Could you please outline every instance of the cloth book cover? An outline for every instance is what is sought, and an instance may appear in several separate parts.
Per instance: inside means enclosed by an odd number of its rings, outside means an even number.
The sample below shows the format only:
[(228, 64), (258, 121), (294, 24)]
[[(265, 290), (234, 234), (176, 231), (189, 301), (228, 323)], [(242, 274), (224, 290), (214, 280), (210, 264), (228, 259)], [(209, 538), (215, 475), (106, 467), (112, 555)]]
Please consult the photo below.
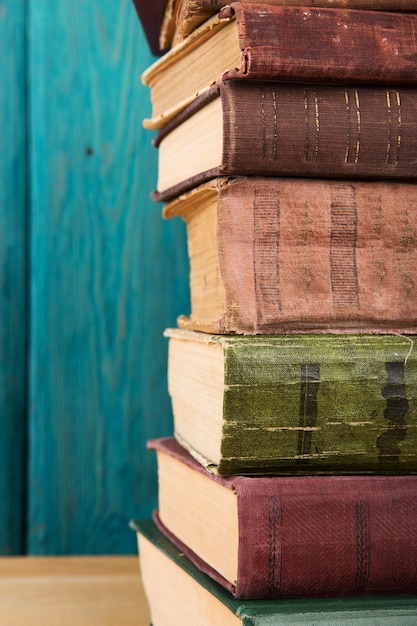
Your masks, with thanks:
[[(135, 532), (153, 545), (163, 557), (162, 563), (171, 563), (176, 566), (172, 569), (167, 566), (162, 568), (159, 574), (167, 590), (172, 586), (172, 575), (175, 579), (177, 568), (184, 572), (189, 580), (187, 587), (190, 593), (198, 594), (199, 605), (203, 606), (208, 593), (214, 597), (241, 621), (243, 626), (314, 626), (379, 626), (414, 626), (417, 615), (417, 597), (359, 597), (339, 599), (263, 600), (238, 600), (193, 565), (186, 556), (167, 539), (150, 520), (136, 520), (131, 524)], [(146, 576), (147, 563), (141, 561), (142, 576)], [(202, 622), (202, 626), (214, 626), (212, 621)], [(189, 624), (196, 623), (192, 619), (199, 619), (193, 616)], [(183, 622), (181, 626), (190, 626)]]
[(264, 474), (297, 470), (346, 473), (371, 472), (406, 473), (417, 469), (416, 441), (417, 427), (417, 363), (414, 336), (380, 335), (292, 335), (226, 336), (179, 329), (168, 329), (168, 387), (172, 402), (175, 433), (199, 459), (221, 474)]
[(221, 334), (245, 334), (295, 332), (417, 333), (417, 294), (415, 272), (417, 265), (417, 185), (383, 181), (377, 182), (249, 177), (219, 177), (179, 197), (164, 207), (165, 218), (179, 216), (186, 220), (190, 266), (191, 315), (177, 320), (181, 327)]
[[(172, 40), (176, 43), (181, 41), (200, 25), (224, 7), (224, 0), (168, 0), (167, 10), (168, 14), (164, 43), (168, 45)], [(262, 4), (293, 6), (336, 7), (348, 9), (360, 9), (394, 11), (417, 11), (417, 3), (413, 0), (358, 0), (315, 0), (309, 2), (305, 0), (263, 0)], [(250, 3), (250, 0), (241, 3)]]
[[(404, 179), (415, 180), (417, 156), (417, 90), (412, 88), (299, 84), (272, 82), (255, 82), (231, 80), (214, 87), (172, 120), (157, 135), (154, 144), (159, 150), (158, 184), (153, 196), (156, 201), (169, 200), (205, 181), (220, 175), (243, 175), (361, 179)], [(207, 125), (204, 117), (210, 106), (215, 112)], [(208, 141), (211, 132), (219, 136), (212, 149)], [(205, 158), (200, 158), (201, 142), (207, 143)], [(183, 131), (190, 123), (190, 132)]]
[[(143, 82), (151, 88), (152, 117), (144, 122), (146, 128), (162, 127), (172, 116), (210, 88), (212, 84), (235, 78), (243, 80), (275, 80), (279, 81), (376, 84), (399, 86), (416, 85), (417, 77), (414, 58), (417, 48), (417, 14), (381, 11), (349, 10), (337, 8), (293, 7), (233, 3), (203, 24), (182, 42), (145, 70), (142, 76)], [(227, 45), (222, 44), (222, 54), (218, 54), (217, 39), (222, 42), (225, 37)]]
[[(213, 475), (192, 458), (173, 437), (149, 441), (149, 448), (168, 455), (235, 493), (238, 518), (238, 562), (236, 583), (228, 582), (195, 554), (164, 525), (164, 520), (157, 515), (156, 519), (161, 528), (195, 564), (239, 598), (348, 596), (384, 594), (391, 595), (417, 593), (417, 501), (417, 476), (297, 476), (253, 477), (235, 476), (226, 478)], [(214, 507), (212, 514), (220, 526), (222, 510)], [(204, 519), (201, 530), (204, 534)]]

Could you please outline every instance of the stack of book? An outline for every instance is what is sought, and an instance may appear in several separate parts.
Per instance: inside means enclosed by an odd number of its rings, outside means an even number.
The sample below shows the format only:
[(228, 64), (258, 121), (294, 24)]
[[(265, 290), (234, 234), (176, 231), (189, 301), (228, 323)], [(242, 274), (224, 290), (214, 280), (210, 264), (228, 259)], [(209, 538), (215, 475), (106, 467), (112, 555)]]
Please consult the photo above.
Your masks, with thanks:
[(164, 216), (180, 216), (186, 221), (190, 266), (191, 313), (165, 332), (169, 339), (168, 384), (174, 415), (174, 436), (148, 442), (158, 459), (158, 509), (153, 520), (135, 522), (143, 577), (154, 626), (181, 625), (290, 624), (415, 624), (417, 619), (417, 298), (417, 2), (323, 1), (321, 8), (297, 6), (298, 1), (228, 4), (209, 0), (169, 1), (157, 28), (164, 24), (160, 48), (172, 47), (142, 75), (151, 92), (152, 114), (144, 126), (159, 130), (155, 140), (159, 153), (158, 180), (153, 199), (164, 202)]

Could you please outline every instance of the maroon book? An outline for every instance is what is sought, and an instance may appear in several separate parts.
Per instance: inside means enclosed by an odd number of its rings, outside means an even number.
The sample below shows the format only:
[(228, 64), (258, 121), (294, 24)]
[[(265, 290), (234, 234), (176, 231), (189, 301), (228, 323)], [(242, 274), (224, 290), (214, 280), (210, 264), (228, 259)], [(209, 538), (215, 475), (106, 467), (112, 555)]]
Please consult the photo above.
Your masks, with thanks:
[(159, 37), (167, 0), (133, 0), (133, 2), (151, 51), (156, 56), (161, 56), (165, 51), (160, 48)]
[(148, 68), (142, 75), (143, 82), (151, 88), (152, 118), (144, 122), (148, 128), (160, 128), (174, 115), (207, 90), (212, 84), (235, 78), (246, 81), (261, 80), (353, 84), (416, 85), (417, 77), (415, 58), (417, 51), (417, 14), (413, 13), (343, 9), (292, 7), (233, 3), (196, 29), (191, 35)]
[(415, 179), (417, 158), (417, 88), (393, 87), (230, 80), (212, 88), (169, 122), (157, 135), (154, 142), (159, 151), (158, 188), (153, 196), (155, 200), (169, 200), (205, 181), (220, 175), (243, 175), (357, 179)]
[[(240, 598), (267, 598), (397, 594), (411, 594), (417, 592), (417, 476), (331, 476), (219, 477), (208, 472), (183, 449), (173, 437), (149, 441), (149, 447), (157, 452), (159, 473), (159, 510), (155, 518), (161, 530), (203, 571)], [(223, 554), (230, 558), (236, 556), (236, 577), (224, 574), (209, 563), (215, 551), (221, 550), (224, 542)], [(222, 555), (218, 558), (222, 569), (227, 570)], [(192, 548), (200, 545), (200, 554)]]
[[(181, 41), (200, 25), (225, 6), (224, 0), (169, 0), (169, 5), (173, 6), (177, 6), (177, 11), (171, 10), (170, 19), (174, 23), (171, 27), (173, 31), (176, 24), (176, 37), (175, 41)], [(294, 6), (353, 9), (359, 9), (381, 11), (417, 11), (417, 5), (416, 0), (295, 0), (262, 0), (262, 3), (274, 6)], [(242, 0), (240, 4), (252, 4), (251, 0)]]

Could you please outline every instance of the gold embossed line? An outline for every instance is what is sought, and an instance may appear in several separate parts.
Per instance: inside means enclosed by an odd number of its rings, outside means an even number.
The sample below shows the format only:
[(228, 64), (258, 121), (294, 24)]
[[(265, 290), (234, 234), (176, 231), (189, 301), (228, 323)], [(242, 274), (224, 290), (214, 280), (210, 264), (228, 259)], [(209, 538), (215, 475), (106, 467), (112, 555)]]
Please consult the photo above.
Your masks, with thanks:
[(315, 122), (315, 152), (314, 159), (316, 162), (318, 158), (319, 146), (319, 137), (320, 127), (319, 110), (317, 94), (315, 93), (314, 92)]
[(386, 94), (387, 113), (388, 123), (388, 132), (387, 145), (386, 152), (385, 163), (388, 164), (390, 160), (391, 146), (392, 120), (391, 107), (391, 100), (389, 91), (387, 89)]
[[(392, 159), (392, 139), (394, 123), (393, 122), (393, 110), (394, 108), (391, 95), (389, 91), (386, 91), (387, 114), (388, 118), (388, 134), (386, 156), (385, 164), (389, 164)], [(396, 166), (398, 163), (399, 153), (402, 137), (402, 127), (401, 104), (401, 100), (399, 92), (395, 90), (394, 95), (395, 104), (397, 112), (396, 120), (397, 130), (397, 135), (395, 143), (395, 155), (393, 162)]]
[(274, 131), (273, 136), (272, 157), (275, 161), (276, 158), (277, 152), (277, 107), (276, 94), (275, 90), (272, 90), (273, 110), (273, 127)]
[(397, 142), (396, 151), (395, 164), (398, 164), (400, 147), (402, 138), (402, 124), (401, 103), (401, 99), (400, 94), (397, 90), (395, 93), (397, 108), (397, 121), (398, 127)]
[[(309, 97), (309, 93), (307, 89), (304, 89), (304, 100), (305, 122), (305, 131), (304, 154), (304, 159), (309, 161), (310, 155), (310, 116)], [(314, 154), (311, 160), (318, 161), (319, 147), (320, 119), (318, 98), (315, 91), (313, 95), (314, 103), (314, 133), (315, 137), (314, 144)]]
[[(352, 147), (351, 126), (352, 114), (350, 98), (349, 92), (346, 89), (344, 93), (345, 98), (345, 102), (347, 122), (346, 142), (345, 149), (344, 162), (346, 163), (350, 162)], [(358, 164), (360, 150), (361, 132), (361, 115), (359, 95), (358, 91), (355, 88), (354, 95), (356, 114), (356, 143), (354, 149), (354, 155), (353, 162)]]
[(307, 89), (304, 89), (304, 101), (305, 123), (305, 130), (304, 153), (304, 159), (308, 161), (309, 149), (309, 134), (308, 111), (308, 94)]
[(357, 136), (354, 162), (358, 164), (360, 148), (361, 134), (361, 112), (360, 107), (359, 94), (356, 88), (354, 92), (355, 94), (356, 115), (357, 127)]
[(345, 102), (347, 118), (347, 127), (346, 142), (344, 162), (347, 163), (349, 162), (351, 131), (350, 106), (349, 97), (349, 93), (346, 89), (344, 93), (345, 97)]
[(261, 97), (261, 107), (262, 129), (262, 156), (265, 160), (266, 156), (266, 127), (265, 106), (265, 94), (262, 90)]

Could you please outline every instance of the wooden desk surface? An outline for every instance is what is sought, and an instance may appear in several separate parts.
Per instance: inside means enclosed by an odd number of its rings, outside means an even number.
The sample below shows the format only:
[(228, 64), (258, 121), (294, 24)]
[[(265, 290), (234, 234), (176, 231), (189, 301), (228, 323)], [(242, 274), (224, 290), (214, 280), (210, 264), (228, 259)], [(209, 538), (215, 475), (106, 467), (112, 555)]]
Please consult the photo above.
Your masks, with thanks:
[(142, 586), (137, 557), (22, 557), (0, 558), (0, 626), (149, 626), (149, 613)]

